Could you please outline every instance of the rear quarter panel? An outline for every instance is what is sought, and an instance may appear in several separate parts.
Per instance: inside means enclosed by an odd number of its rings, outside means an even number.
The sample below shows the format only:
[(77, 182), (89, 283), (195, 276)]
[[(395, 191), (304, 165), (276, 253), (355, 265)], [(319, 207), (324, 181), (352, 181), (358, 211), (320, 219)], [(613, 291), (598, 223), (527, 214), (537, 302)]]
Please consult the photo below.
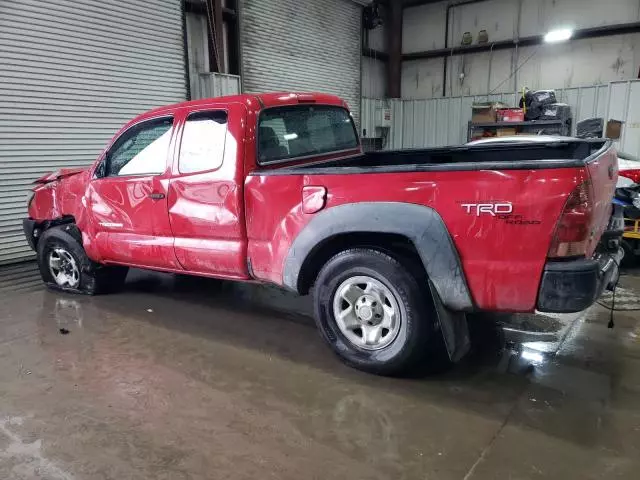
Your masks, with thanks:
[[(300, 175), (251, 175), (246, 179), (245, 194), (247, 215), (248, 253), (255, 277), (282, 285), (283, 265), (289, 248), (295, 238), (315, 214), (302, 213), (301, 194), (304, 185), (325, 186), (328, 191), (326, 209), (347, 203), (366, 202), (402, 202), (428, 206), (436, 210), (443, 219), (457, 248), (474, 302), (478, 308), (487, 310), (528, 312), (534, 310), (541, 275), (556, 222), (568, 195), (578, 183), (585, 179), (586, 173), (583, 169), (562, 168), (542, 170), (493, 170), (430, 172)], [(470, 212), (463, 204), (512, 203), (514, 212), (508, 218)]]

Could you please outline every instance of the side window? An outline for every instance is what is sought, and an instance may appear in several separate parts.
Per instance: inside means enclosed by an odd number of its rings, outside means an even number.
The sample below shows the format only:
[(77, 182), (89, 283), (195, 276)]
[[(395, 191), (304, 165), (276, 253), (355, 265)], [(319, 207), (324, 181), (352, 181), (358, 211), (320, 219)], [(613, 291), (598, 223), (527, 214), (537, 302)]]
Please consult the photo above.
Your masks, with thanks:
[(173, 118), (163, 118), (142, 123), (125, 132), (116, 142), (107, 155), (107, 163), (106, 176), (118, 176), (152, 174), (160, 174), (165, 171), (173, 121)]
[(226, 112), (214, 111), (216, 112), (197, 112), (192, 114), (187, 118), (183, 132), (180, 149), (179, 162), (179, 172), (184, 173), (191, 173), (211, 170), (219, 168), (223, 164), (225, 143), (227, 128), (227, 116)]

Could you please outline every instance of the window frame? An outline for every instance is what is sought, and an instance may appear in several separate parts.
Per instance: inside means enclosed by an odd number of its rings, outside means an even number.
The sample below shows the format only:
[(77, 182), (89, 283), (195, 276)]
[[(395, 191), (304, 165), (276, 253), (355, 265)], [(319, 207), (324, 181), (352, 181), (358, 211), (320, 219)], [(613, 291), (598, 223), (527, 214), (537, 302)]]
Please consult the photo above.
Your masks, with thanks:
[[(175, 160), (175, 170), (179, 176), (185, 176), (194, 175), (212, 172), (219, 170), (224, 165), (226, 150), (227, 136), (229, 133), (229, 121), (230, 115), (228, 110), (224, 108), (208, 107), (208, 108), (196, 110), (188, 110), (183, 117), (182, 123), (180, 130), (179, 140), (177, 144)], [(180, 168), (180, 163), (182, 148), (182, 143), (184, 139), (186, 126), (190, 116), (195, 115), (205, 115), (210, 113), (215, 114), (223, 114), (226, 118), (226, 128), (222, 154), (222, 162), (216, 167), (204, 170), (188, 172), (183, 172)]]
[[(94, 178), (98, 179), (121, 178), (156, 176), (165, 175), (169, 166), (169, 161), (171, 153), (171, 145), (175, 131), (176, 125), (176, 114), (170, 113), (151, 118), (147, 118), (135, 123), (122, 132), (114, 139), (105, 152), (102, 159), (98, 164), (94, 172)], [(108, 175), (109, 168), (111, 160), (111, 153), (122, 144), (126, 140), (122, 140), (129, 134), (142, 128), (146, 125), (163, 120), (171, 120), (171, 125), (170, 129), (171, 133), (165, 159), (165, 167), (163, 171), (159, 173), (151, 172), (121, 175)], [(104, 170), (104, 174), (100, 176), (96, 174), (102, 167)]]
[[(361, 148), (361, 143), (355, 123), (349, 110), (343, 106), (339, 105), (308, 103), (302, 103), (290, 105), (280, 105), (264, 108), (260, 112), (257, 118), (256, 129), (256, 164), (260, 166), (265, 166), (274, 165), (312, 158), (320, 156), (333, 155), (344, 153), (352, 152)], [(290, 156), (285, 158), (273, 160), (260, 161), (260, 140), (259, 136), (260, 124), (263, 114), (272, 110), (279, 109), (309, 108), (310, 107), (321, 107), (339, 109), (346, 111), (356, 139), (356, 143), (354, 147), (338, 150), (332, 150), (324, 152), (319, 152), (303, 155)]]

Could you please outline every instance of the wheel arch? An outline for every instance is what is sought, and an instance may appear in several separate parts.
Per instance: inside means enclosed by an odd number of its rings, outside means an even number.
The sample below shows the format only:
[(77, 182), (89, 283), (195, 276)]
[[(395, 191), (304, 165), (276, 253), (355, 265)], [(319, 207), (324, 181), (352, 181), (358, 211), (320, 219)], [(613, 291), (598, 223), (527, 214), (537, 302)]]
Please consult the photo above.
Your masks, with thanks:
[(444, 305), (453, 310), (473, 310), (473, 303), (456, 248), (440, 215), (432, 208), (413, 204), (394, 202), (363, 202), (338, 206), (322, 211), (313, 218), (294, 240), (285, 259), (283, 274), (283, 283), (288, 289), (304, 294), (308, 292), (322, 266), (332, 256), (340, 251), (357, 246), (376, 248), (392, 254), (398, 254), (400, 250), (408, 255), (417, 255)]
[(48, 220), (38, 221), (27, 219), (24, 223), (25, 234), (30, 245), (34, 251), (37, 251), (37, 247), (40, 238), (44, 232), (53, 227), (64, 225), (73, 225), (73, 227), (68, 230), (72, 235), (82, 243), (82, 237), (76, 223), (75, 217), (71, 215), (65, 215)]

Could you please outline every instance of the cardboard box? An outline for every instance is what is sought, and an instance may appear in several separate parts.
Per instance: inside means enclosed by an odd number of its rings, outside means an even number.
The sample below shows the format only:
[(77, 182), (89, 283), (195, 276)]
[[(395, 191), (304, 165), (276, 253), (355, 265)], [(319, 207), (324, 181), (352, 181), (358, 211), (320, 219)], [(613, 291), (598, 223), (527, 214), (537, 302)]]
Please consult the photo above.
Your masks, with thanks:
[(472, 123), (496, 123), (497, 114), (497, 110), (508, 107), (500, 102), (483, 102), (481, 103), (474, 103), (472, 106)]
[(497, 122), (520, 122), (524, 121), (524, 110), (521, 108), (508, 108), (506, 109), (501, 109), (497, 110)]
[(615, 140), (620, 139), (621, 135), (622, 128), (623, 122), (616, 120), (608, 120), (606, 128), (605, 137), (611, 139)]
[(517, 131), (515, 127), (513, 128), (509, 127), (505, 127), (503, 128), (498, 128), (496, 132), (496, 136), (500, 137), (509, 136), (515, 136)]

